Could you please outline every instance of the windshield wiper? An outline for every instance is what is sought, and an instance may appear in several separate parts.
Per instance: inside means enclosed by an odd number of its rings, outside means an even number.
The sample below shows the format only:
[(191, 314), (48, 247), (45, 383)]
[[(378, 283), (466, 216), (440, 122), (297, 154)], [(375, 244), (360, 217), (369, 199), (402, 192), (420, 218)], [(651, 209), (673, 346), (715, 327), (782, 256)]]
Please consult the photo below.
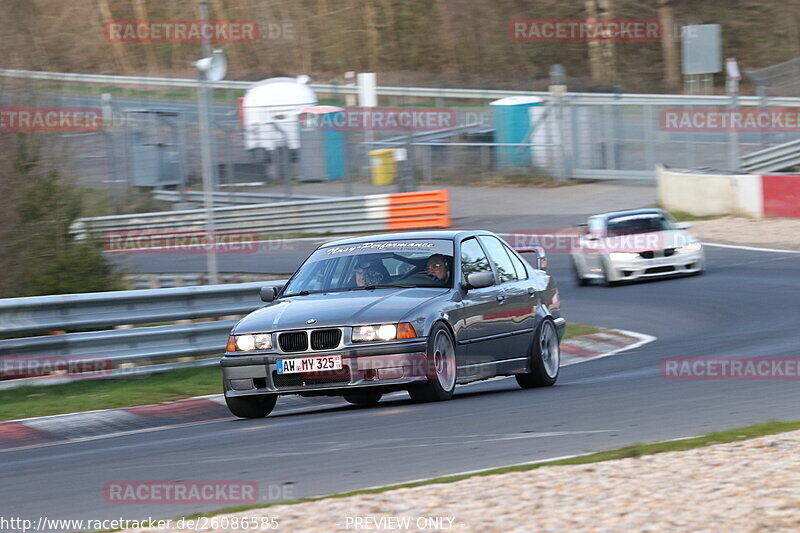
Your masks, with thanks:
[(323, 292), (321, 291), (316, 291), (302, 290), (302, 291), (295, 293), (282, 295), (281, 298), (291, 297), (296, 296), (305, 296), (314, 293)]
[(354, 289), (348, 288), (342, 288), (338, 289), (313, 290), (303, 290), (296, 293), (286, 294), (280, 297), (282, 298), (286, 297), (301, 296), (305, 296), (311, 294), (333, 293), (340, 292), (348, 291)]
[(361, 287), (354, 287), (348, 290), (373, 290), (379, 288), (416, 288), (416, 285), (400, 284), (376, 284), (374, 285), (368, 285)]

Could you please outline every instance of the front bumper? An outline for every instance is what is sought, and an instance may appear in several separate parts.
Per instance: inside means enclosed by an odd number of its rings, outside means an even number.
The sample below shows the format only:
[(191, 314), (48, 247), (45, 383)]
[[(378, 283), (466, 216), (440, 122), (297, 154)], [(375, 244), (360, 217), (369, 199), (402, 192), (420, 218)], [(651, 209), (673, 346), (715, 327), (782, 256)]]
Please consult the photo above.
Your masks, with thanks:
[[(395, 387), (426, 380), (426, 351), (427, 341), (423, 339), (412, 339), (407, 341), (395, 341), (359, 346), (348, 346), (341, 350), (301, 352), (287, 354), (269, 353), (260, 353), (249, 355), (226, 355), (221, 360), (225, 393), (227, 397), (261, 394), (283, 394), (333, 391), (367, 387)], [(343, 370), (277, 375), (277, 360), (315, 356), (341, 355)]]
[(639, 257), (631, 259), (618, 259), (612, 260), (610, 256), (607, 257), (607, 269), (606, 276), (608, 281), (623, 281), (644, 279), (696, 273), (702, 271), (705, 266), (704, 252), (700, 251), (677, 253), (671, 256), (648, 259)]

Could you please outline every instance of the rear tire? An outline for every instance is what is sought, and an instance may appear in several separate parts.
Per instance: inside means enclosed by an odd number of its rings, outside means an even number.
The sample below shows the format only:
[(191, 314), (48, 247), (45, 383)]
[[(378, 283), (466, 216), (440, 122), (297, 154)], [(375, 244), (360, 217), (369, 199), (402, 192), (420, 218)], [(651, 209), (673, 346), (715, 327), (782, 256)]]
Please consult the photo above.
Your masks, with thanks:
[(525, 374), (516, 374), (515, 377), (520, 387), (525, 388), (534, 388), (554, 385), (558, 378), (560, 361), (560, 343), (554, 322), (550, 319), (544, 319), (538, 328), (532, 344), (530, 360), (530, 372)]
[(448, 328), (441, 323), (436, 323), (432, 329), (428, 340), (427, 355), (426, 360), (428, 381), (422, 384), (412, 386), (407, 390), (413, 401), (418, 402), (428, 402), (449, 400), (453, 395), (456, 379), (456, 371), (455, 344)]
[(350, 392), (343, 395), (344, 399), (351, 404), (363, 406), (372, 406), (377, 404), (380, 400), (383, 394), (383, 393), (379, 391), (365, 390), (367, 391)]
[(271, 394), (260, 395), (233, 397), (225, 396), (225, 400), (228, 407), (232, 414), (240, 418), (263, 418), (270, 414), (276, 405), (277, 395)]

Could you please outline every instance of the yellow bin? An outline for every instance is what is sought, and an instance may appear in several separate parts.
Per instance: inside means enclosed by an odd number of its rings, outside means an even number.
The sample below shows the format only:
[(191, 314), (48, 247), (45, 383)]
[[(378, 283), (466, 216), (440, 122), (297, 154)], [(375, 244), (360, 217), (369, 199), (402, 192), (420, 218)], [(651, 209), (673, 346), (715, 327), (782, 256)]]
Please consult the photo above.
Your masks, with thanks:
[(397, 164), (394, 157), (394, 153), (396, 149), (389, 148), (387, 149), (378, 149), (367, 152), (371, 157), (371, 168), (372, 184), (378, 186), (385, 185), (389, 185), (393, 183), (397, 175)]

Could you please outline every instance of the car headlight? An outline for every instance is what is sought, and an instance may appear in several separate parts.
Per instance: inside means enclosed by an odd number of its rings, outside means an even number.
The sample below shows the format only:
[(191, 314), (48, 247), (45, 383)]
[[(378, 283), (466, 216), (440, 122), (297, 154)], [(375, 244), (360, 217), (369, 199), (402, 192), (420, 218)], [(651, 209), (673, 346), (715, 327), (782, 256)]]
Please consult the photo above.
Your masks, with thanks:
[(262, 334), (250, 334), (231, 336), (228, 343), (227, 351), (231, 352), (236, 351), (243, 351), (268, 350), (272, 348), (271, 334), (267, 333)]
[(702, 244), (699, 242), (694, 242), (678, 248), (678, 252), (683, 253), (690, 253), (700, 251), (702, 248)]
[(389, 341), (390, 340), (416, 338), (416, 332), (410, 323), (400, 323), (398, 324), (389, 324), (362, 326), (357, 326), (353, 327), (351, 339), (354, 342)]
[(639, 257), (639, 253), (623, 252), (610, 252), (609, 257), (612, 261), (619, 260), (631, 260)]

